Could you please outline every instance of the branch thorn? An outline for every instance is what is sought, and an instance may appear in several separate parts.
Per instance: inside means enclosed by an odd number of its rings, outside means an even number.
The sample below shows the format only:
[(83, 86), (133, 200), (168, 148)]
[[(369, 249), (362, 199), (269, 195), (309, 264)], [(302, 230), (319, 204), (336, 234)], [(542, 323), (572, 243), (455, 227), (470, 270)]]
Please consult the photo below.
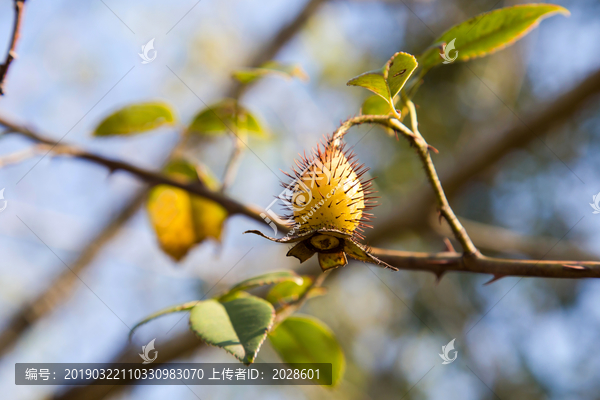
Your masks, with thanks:
[(485, 286), (490, 284), (504, 277), (505, 277), (505, 275), (495, 274), (494, 273), (494, 277), (488, 281), (483, 284)]
[(456, 251), (453, 246), (450, 240), (446, 237), (444, 237), (443, 240), (446, 247), (446, 250), (449, 252), (456, 252)]
[(590, 268), (584, 267), (586, 266), (576, 265), (571, 265), (565, 264), (564, 263), (563, 268), (569, 269), (582, 270), (586, 270)]
[(429, 144), (427, 144), (427, 146), (428, 150), (432, 151), (437, 154), (439, 154), (439, 151), (433, 146)]
[(436, 274), (436, 279), (435, 284), (438, 285), (439, 285), (440, 282), (445, 273), (445, 271), (444, 270), (434, 272), (435, 276)]

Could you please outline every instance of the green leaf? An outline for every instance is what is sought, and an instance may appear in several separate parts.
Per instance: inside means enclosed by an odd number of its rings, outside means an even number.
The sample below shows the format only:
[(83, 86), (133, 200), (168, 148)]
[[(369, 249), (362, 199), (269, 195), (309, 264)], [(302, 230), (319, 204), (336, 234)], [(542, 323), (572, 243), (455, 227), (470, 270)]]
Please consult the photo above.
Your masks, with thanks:
[(286, 64), (282, 64), (276, 61), (269, 61), (257, 68), (246, 68), (235, 71), (232, 73), (233, 77), (242, 83), (247, 84), (268, 75), (277, 75), (288, 79), (291, 78), (296, 77), (304, 81), (308, 81), (308, 77), (302, 68), (297, 64), (290, 65)]
[(257, 297), (251, 296), (238, 298), (222, 303), (216, 300), (208, 300), (200, 302), (190, 312), (190, 327), (198, 336), (208, 344), (222, 348), (233, 355), (247, 366), (253, 362), (273, 323), (275, 316), (275, 311), (270, 303)]
[(361, 86), (371, 91), (379, 96), (391, 105), (393, 104), (392, 100), (402, 88), (410, 76), (417, 66), (417, 62), (414, 56), (403, 52), (397, 52), (389, 59), (381, 70), (367, 72), (356, 77), (346, 83), (350, 86)]
[(295, 281), (287, 281), (278, 283), (272, 287), (265, 297), (265, 299), (275, 306), (281, 306), (292, 301), (296, 301), (308, 290), (312, 283), (312, 278), (308, 276), (301, 276), (301, 282)]
[(391, 112), (391, 108), (389, 103), (383, 100), (380, 96), (372, 95), (367, 98), (363, 103), (361, 107), (361, 115), (386, 115)]
[(115, 112), (106, 118), (98, 125), (93, 134), (97, 136), (127, 135), (139, 133), (155, 129), (164, 125), (171, 125), (175, 123), (174, 113), (168, 104), (159, 102), (136, 104), (125, 107)]
[(156, 312), (150, 315), (141, 321), (134, 325), (130, 332), (129, 336), (130, 340), (133, 335), (135, 330), (142, 325), (148, 322), (161, 316), (177, 312), (188, 311), (198, 304), (198, 301), (193, 301), (185, 303), (178, 305), (169, 307), (162, 310)]
[(294, 272), (289, 270), (285, 270), (283, 271), (277, 271), (271, 272), (253, 277), (243, 281), (237, 284), (229, 290), (228, 294), (229, 293), (240, 290), (246, 290), (253, 287), (288, 281), (292, 281), (298, 284), (303, 284), (303, 278), (298, 275)]
[(196, 115), (187, 130), (191, 134), (210, 136), (219, 135), (224, 133), (231, 132), (237, 135), (244, 135), (249, 134), (260, 137), (266, 136), (266, 132), (259, 123), (255, 116), (233, 99), (226, 99), (209, 106)]
[(198, 179), (198, 173), (196, 168), (188, 161), (184, 159), (179, 158), (170, 161), (163, 167), (163, 172), (170, 177), (176, 178), (180, 178), (186, 182), (197, 181)]
[(403, 52), (398, 52), (388, 60), (384, 69), (384, 78), (386, 79), (392, 99), (397, 95), (417, 66), (417, 61), (414, 56)]
[(362, 74), (354, 78), (347, 82), (347, 86), (358, 86), (363, 87), (371, 91), (382, 98), (388, 103), (392, 102), (390, 101), (391, 97), (389, 89), (383, 74), (383, 70), (370, 71)]
[(537, 26), (543, 19), (556, 14), (570, 15), (568, 10), (560, 6), (548, 4), (525, 4), (495, 10), (477, 16), (451, 28), (438, 38), (431, 47), (419, 57), (419, 63), (425, 71), (444, 61), (440, 55), (440, 47), (455, 39), (454, 46), (458, 53), (448, 54), (451, 60), (454, 56), (458, 60), (463, 61), (487, 55), (511, 45)]
[(286, 363), (332, 363), (332, 386), (339, 383), (343, 375), (345, 367), (345, 358), (341, 347), (331, 330), (323, 323), (317, 319), (309, 316), (296, 315), (286, 319), (282, 322), (269, 334), (269, 338), (272, 345), (277, 352)]
[(237, 291), (233, 292), (228, 292), (227, 294), (220, 296), (215, 299), (222, 303), (233, 300), (238, 298), (247, 297), (251, 297), (252, 295), (245, 291)]

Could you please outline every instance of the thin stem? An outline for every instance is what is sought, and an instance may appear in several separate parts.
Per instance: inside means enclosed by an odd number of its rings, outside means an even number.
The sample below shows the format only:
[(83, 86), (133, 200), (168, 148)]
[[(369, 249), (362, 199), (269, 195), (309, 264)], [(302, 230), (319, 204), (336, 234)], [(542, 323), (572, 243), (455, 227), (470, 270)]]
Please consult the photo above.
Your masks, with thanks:
[(222, 185), (220, 189), (222, 193), (226, 191), (232, 184), (237, 174), (243, 153), (243, 150), (245, 146), (243, 142), (237, 137), (232, 135), (233, 136), (234, 144), (230, 157), (225, 168), (225, 172), (223, 178)]
[(5, 93), (4, 88), (5, 81), (8, 70), (13, 60), (17, 57), (16, 52), (16, 47), (18, 40), (20, 36), (21, 25), (25, 0), (15, 0), (14, 6), (15, 8), (15, 19), (14, 21), (11, 39), (6, 58), (4, 64), (0, 65), (0, 95), (3, 95)]
[(355, 117), (351, 118), (342, 123), (340, 127), (333, 133), (332, 138), (333, 145), (337, 146), (341, 145), (341, 142), (346, 133), (348, 132), (351, 127), (365, 123), (376, 123), (384, 125), (387, 125), (389, 117), (385, 116), (365, 115)]
[(416, 108), (414, 104), (411, 100), (407, 100), (406, 104), (409, 110), (409, 112), (411, 119), (411, 127), (413, 132), (418, 136), (422, 137), (418, 129), (418, 123), (416, 111)]
[(48, 151), (49, 147), (45, 145), (37, 145), (29, 148), (0, 157), (0, 168), (13, 164), (16, 164), (24, 161), (30, 158), (43, 151)]
[[(412, 140), (417, 149), (417, 152), (424, 166), (427, 177), (433, 189), (441, 214), (448, 222), (457, 240), (460, 242), (464, 252), (470, 255), (477, 255), (479, 252), (471, 240), (466, 231), (457, 218), (449, 204), (443, 189), (431, 158), (428, 145), (418, 131), (411, 131), (406, 126), (396, 119), (390, 119), (389, 122), (393, 128), (400, 131)], [(411, 110), (411, 118), (414, 126), (417, 126), (416, 115), (413, 104), (411, 109), (412, 102), (408, 102), (409, 110)]]
[(323, 286), (324, 282), (331, 272), (333, 270), (327, 270), (317, 276), (313, 281), (310, 287), (306, 289), (302, 295), (296, 300), (287, 304), (282, 310), (278, 312), (276, 319), (275, 324), (277, 324), (284, 320), (292, 314), (299, 310), (305, 303), (308, 299), (312, 290)]

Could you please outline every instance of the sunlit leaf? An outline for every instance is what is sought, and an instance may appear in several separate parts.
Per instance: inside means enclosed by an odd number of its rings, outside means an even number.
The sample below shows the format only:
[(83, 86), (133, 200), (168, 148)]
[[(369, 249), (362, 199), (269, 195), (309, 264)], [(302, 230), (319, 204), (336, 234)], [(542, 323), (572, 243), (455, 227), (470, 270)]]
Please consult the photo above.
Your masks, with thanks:
[(386, 79), (390, 92), (392, 98), (394, 98), (402, 88), (417, 66), (416, 58), (412, 55), (402, 52), (398, 52), (388, 60), (384, 69), (384, 78)]
[(345, 366), (345, 358), (341, 347), (333, 333), (324, 323), (315, 318), (301, 315), (295, 315), (286, 319), (274, 328), (269, 334), (269, 341), (285, 363), (332, 363), (332, 385), (339, 383), (344, 374)]
[(562, 7), (550, 4), (524, 4), (495, 10), (477, 16), (451, 28), (438, 38), (431, 47), (419, 57), (419, 64), (426, 70), (444, 61), (440, 55), (443, 44), (447, 44), (454, 40), (454, 46), (457, 53), (453, 51), (448, 54), (450, 59), (455, 58), (461, 61), (465, 61), (475, 57), (481, 57), (507, 47), (525, 35), (539, 24), (543, 19), (556, 14), (569, 15), (569, 11)]
[(393, 105), (392, 100), (402, 88), (410, 76), (417, 66), (417, 62), (414, 56), (403, 52), (398, 52), (391, 57), (380, 71), (371, 71), (358, 76), (350, 80), (346, 85), (355, 86), (361, 86), (375, 93), (388, 103)]
[(193, 165), (189, 162), (183, 159), (175, 159), (168, 162), (163, 169), (163, 172), (167, 175), (171, 177), (180, 179), (189, 182), (198, 180), (198, 169)]
[(233, 133), (237, 135), (244, 135), (248, 134), (261, 137), (265, 136), (266, 132), (255, 116), (233, 99), (226, 99), (217, 103), (210, 105), (195, 116), (187, 131), (191, 134), (210, 136), (218, 135), (226, 133)]
[(238, 298), (249, 297), (251, 296), (248, 292), (244, 291), (235, 291), (233, 292), (229, 292), (216, 298), (216, 300), (217, 300), (223, 303), (224, 302), (230, 301)]
[(273, 323), (275, 315), (274, 307), (265, 300), (252, 296), (248, 296), (221, 303), (216, 300), (208, 300), (200, 302), (190, 312), (190, 328), (203, 340), (208, 344), (222, 348), (233, 355), (248, 366), (253, 362)]
[[(282, 306), (286, 304), (297, 300), (308, 291), (314, 280), (308, 276), (302, 276), (302, 283), (298, 283), (297, 281), (287, 281), (278, 283), (272, 287), (266, 295), (265, 299), (275, 306)], [(311, 290), (308, 296), (308, 298), (324, 294), (322, 290)], [(325, 289), (323, 288), (314, 288), (317, 289)]]
[(230, 292), (241, 290), (246, 290), (253, 287), (272, 284), (277, 283), (288, 281), (292, 281), (302, 285), (303, 278), (298, 275), (294, 272), (289, 270), (284, 270), (282, 271), (275, 271), (256, 276), (245, 280), (240, 282), (230, 289)]
[(288, 79), (291, 78), (296, 77), (304, 81), (308, 81), (308, 77), (304, 71), (299, 65), (295, 64), (294, 65), (282, 64), (276, 61), (269, 61), (257, 68), (245, 68), (233, 72), (233, 77), (242, 83), (247, 84), (268, 75), (274, 75), (283, 77)]
[(152, 130), (164, 125), (174, 124), (175, 120), (174, 112), (168, 104), (159, 102), (135, 104), (123, 108), (115, 112), (103, 120), (97, 127), (94, 132), (94, 136), (130, 135)]
[(361, 114), (366, 115), (386, 115), (391, 112), (391, 108), (389, 103), (383, 100), (380, 96), (372, 95), (367, 98), (363, 103), (361, 107)]
[(391, 102), (391, 97), (390, 93), (389, 88), (384, 77), (383, 70), (370, 71), (362, 74), (354, 78), (347, 82), (347, 86), (358, 86), (363, 87), (371, 91), (382, 98), (384, 100), (389, 103)]

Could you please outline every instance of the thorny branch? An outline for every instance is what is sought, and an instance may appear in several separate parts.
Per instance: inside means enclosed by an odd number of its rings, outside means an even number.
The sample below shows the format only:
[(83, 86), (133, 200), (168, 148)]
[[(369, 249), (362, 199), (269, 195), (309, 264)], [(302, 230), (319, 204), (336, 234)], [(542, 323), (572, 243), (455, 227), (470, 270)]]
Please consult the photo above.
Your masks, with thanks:
[(24, 8), (25, 0), (14, 0), (15, 14), (15, 18), (13, 26), (12, 34), (10, 43), (5, 61), (0, 67), (0, 95), (5, 95), (4, 86), (7, 73), (12, 62), (16, 57), (16, 47), (18, 40), (20, 36), (21, 25)]
[[(475, 138), (453, 154), (437, 162), (440, 179), (447, 195), (451, 197), (468, 181), (497, 163), (512, 150), (525, 147), (536, 139), (540, 140), (543, 135), (584, 111), (600, 96), (600, 69), (597, 69), (578, 84), (536, 112), (532, 110), (530, 117), (519, 119), (512, 127), (503, 128), (479, 138)], [(414, 189), (411, 198), (397, 202), (397, 211), (385, 219), (379, 220), (373, 232), (369, 234), (369, 240), (376, 242), (394, 235), (399, 226), (409, 230), (422, 227), (431, 211), (431, 205), (434, 199), (428, 186)], [(461, 160), (460, 164), (455, 162)]]
[[(425, 166), (426, 173), (435, 193), (443, 217), (448, 221), (456, 238), (463, 247), (463, 254), (452, 252), (430, 253), (405, 252), (373, 248), (372, 253), (398, 269), (409, 269), (429, 271), (440, 277), (447, 271), (459, 271), (490, 274), (494, 275), (495, 279), (505, 276), (519, 276), (569, 278), (600, 277), (600, 262), (586, 261), (555, 261), (502, 259), (483, 256), (476, 248), (453, 212), (445, 196), (429, 154), (429, 147), (421, 135), (414, 132), (392, 116), (375, 116), (365, 115), (352, 118), (344, 122), (334, 134), (334, 139), (341, 140), (351, 127), (365, 123), (377, 124), (396, 130), (410, 141), (416, 148), (418, 154)], [(29, 129), (0, 117), (0, 125), (3, 125), (11, 132), (20, 134), (36, 142), (51, 146), (54, 154), (70, 156), (103, 165), (112, 171), (121, 170), (130, 173), (151, 185), (163, 184), (174, 186), (219, 203), (231, 214), (241, 214), (266, 225), (257, 208), (243, 204), (220, 192), (211, 190), (201, 183), (189, 184), (174, 180), (159, 173), (140, 168), (127, 163), (106, 158), (69, 145), (60, 144), (44, 138)], [(278, 226), (284, 232), (288, 231), (288, 226)]]

